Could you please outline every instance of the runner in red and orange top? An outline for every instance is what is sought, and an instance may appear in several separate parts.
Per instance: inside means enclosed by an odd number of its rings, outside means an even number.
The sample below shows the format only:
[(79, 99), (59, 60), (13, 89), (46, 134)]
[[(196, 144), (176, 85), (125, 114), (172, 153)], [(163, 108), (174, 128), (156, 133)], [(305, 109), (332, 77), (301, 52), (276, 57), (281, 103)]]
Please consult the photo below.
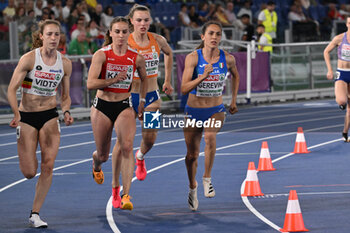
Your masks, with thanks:
[[(140, 81), (138, 78), (138, 74), (135, 74), (136, 78), (133, 82), (132, 91), (132, 98), (134, 110), (137, 112), (137, 107), (140, 102), (145, 102), (145, 111), (156, 111), (160, 109), (161, 101), (159, 93), (159, 89), (157, 81), (159, 68), (160, 56), (161, 50), (164, 54), (165, 72), (165, 81), (162, 89), (166, 94), (170, 95), (173, 90), (171, 83), (171, 74), (173, 62), (173, 54), (171, 48), (164, 37), (154, 33), (148, 32), (151, 22), (151, 17), (150, 10), (146, 6), (135, 4), (131, 9), (128, 16), (133, 27), (133, 31), (128, 40), (129, 45), (143, 55), (146, 61), (147, 83), (147, 94), (145, 99), (139, 97)], [(144, 155), (150, 150), (155, 142), (157, 135), (157, 129), (143, 129), (142, 134), (142, 138), (140, 148), (135, 154), (136, 162), (136, 176), (139, 180), (143, 180), (146, 178), (147, 172), (144, 159)]]
[[(112, 166), (114, 172), (117, 177), (116, 182), (112, 184), (112, 193), (115, 198), (114, 202), (114, 206), (123, 209), (133, 210), (133, 206), (130, 200), (129, 194), (134, 167), (133, 152), (133, 142), (136, 130), (135, 114), (132, 108), (131, 97), (130, 91), (134, 73), (137, 70), (141, 77), (140, 88), (140, 95), (145, 98), (147, 85), (144, 81), (146, 77), (145, 61), (144, 58), (128, 46), (127, 40), (130, 33), (128, 20), (123, 17), (117, 17), (111, 21), (109, 29), (106, 34), (104, 47), (96, 52), (93, 56), (91, 65), (89, 71), (87, 85), (88, 89), (98, 89), (91, 111), (91, 121), (97, 150), (93, 152), (93, 176), (95, 181), (99, 184), (104, 183), (104, 175), (101, 169), (101, 165), (108, 160), (109, 156), (113, 126), (114, 126), (118, 140), (112, 152), (113, 161)], [(123, 194), (121, 198), (119, 195), (120, 187), (119, 178), (122, 159), (123, 161), (122, 181), (123, 187)], [(137, 107), (141, 118), (144, 110), (144, 102)], [(116, 154), (117, 148), (120, 148), (120, 153)]]

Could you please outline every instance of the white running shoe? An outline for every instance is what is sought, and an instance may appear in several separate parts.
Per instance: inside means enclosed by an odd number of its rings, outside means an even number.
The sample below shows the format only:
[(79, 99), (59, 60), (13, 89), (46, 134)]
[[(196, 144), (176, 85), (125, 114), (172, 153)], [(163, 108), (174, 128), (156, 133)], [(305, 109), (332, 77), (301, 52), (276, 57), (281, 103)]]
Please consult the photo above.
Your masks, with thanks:
[(48, 226), (48, 224), (40, 219), (40, 216), (37, 214), (32, 214), (30, 218), (29, 219), (29, 223), (30, 227), (37, 228), (47, 228)]
[(189, 208), (193, 211), (196, 211), (198, 209), (198, 205), (199, 203), (197, 197), (197, 190), (198, 184), (197, 187), (194, 189), (189, 189), (188, 200), (188, 204)]
[(211, 182), (211, 178), (206, 178), (204, 177), (202, 178), (203, 180), (204, 196), (208, 198), (211, 198), (215, 196), (215, 189), (214, 189), (212, 184)]

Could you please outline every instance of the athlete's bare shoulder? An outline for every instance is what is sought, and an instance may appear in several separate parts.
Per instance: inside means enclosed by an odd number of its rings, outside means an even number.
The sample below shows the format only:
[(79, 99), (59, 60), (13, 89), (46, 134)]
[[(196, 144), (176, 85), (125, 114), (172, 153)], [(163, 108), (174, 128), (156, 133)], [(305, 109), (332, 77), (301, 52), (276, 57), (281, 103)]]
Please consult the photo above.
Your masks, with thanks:
[(23, 55), (20, 59), (18, 65), (22, 67), (23, 69), (28, 71), (33, 69), (35, 62), (35, 50), (31, 50)]

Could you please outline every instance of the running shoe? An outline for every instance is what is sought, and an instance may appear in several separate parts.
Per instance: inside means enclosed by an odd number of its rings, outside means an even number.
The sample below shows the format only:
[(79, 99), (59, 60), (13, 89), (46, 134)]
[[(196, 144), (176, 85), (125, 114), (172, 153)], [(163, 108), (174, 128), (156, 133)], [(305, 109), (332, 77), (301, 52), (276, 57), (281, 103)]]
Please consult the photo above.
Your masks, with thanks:
[(125, 194), (123, 195), (122, 195), (121, 199), (121, 203), (120, 208), (124, 210), (131, 210), (133, 209), (133, 205), (131, 201), (130, 202), (131, 196), (127, 195), (129, 194)]
[(342, 135), (344, 142), (350, 142), (348, 138), (348, 133), (344, 133), (343, 131)]
[(102, 169), (99, 171), (95, 171), (93, 167), (92, 172), (92, 174), (94, 179), (97, 184), (103, 184), (104, 180), (104, 174), (102, 170)]
[(112, 204), (114, 208), (120, 208), (121, 204), (120, 190), (120, 186), (113, 188), (112, 189)]
[(198, 209), (199, 201), (198, 203), (197, 194), (197, 190), (198, 184), (197, 187), (194, 189), (189, 189), (188, 198), (188, 205), (190, 209), (190, 210), (195, 211)]
[(34, 213), (36, 214), (31, 214), (30, 218), (29, 219), (29, 223), (30, 227), (37, 228), (47, 228), (48, 226), (48, 224), (46, 222), (42, 221), (39, 215), (39, 214)]
[(203, 177), (203, 184), (204, 192), (204, 196), (208, 198), (211, 198), (215, 196), (215, 191), (211, 182), (211, 178), (207, 178)]
[(137, 155), (137, 154), (139, 150), (135, 153), (136, 165), (136, 173), (135, 171), (137, 179), (141, 181), (145, 179), (147, 174), (147, 172), (145, 164), (145, 160), (143, 159), (144, 160), (139, 160), (136, 155)]
[(339, 107), (341, 110), (345, 110), (346, 108), (346, 104), (342, 105), (339, 105)]

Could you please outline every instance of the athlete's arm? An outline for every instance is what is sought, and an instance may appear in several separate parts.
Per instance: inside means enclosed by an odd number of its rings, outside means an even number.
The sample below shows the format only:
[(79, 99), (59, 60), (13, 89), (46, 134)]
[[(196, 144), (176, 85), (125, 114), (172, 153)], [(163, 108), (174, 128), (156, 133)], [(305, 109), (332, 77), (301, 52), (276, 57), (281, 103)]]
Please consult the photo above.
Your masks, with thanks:
[(156, 34), (154, 34), (158, 44), (161, 50), (164, 54), (165, 72), (165, 80), (162, 89), (165, 93), (169, 95), (172, 94), (173, 90), (173, 88), (171, 84), (171, 78), (173, 62), (173, 53), (171, 48), (164, 37)]
[(193, 52), (186, 56), (185, 62), (185, 66), (182, 78), (181, 91), (183, 95), (187, 94), (192, 90), (200, 83), (209, 76), (209, 75), (213, 70), (212, 64), (207, 64), (205, 67), (203, 74), (193, 80), (192, 79), (193, 74), (194, 70), (197, 65), (198, 61), (198, 55), (196, 51)]
[(324, 55), (324, 59), (327, 67), (328, 72), (327, 73), (327, 79), (332, 80), (333, 78), (333, 72), (331, 64), (330, 56), (330, 52), (341, 43), (342, 38), (344, 35), (345, 34), (342, 34), (335, 36), (325, 49), (323, 55)]
[(229, 54), (230, 53), (225, 52), (226, 59), (228, 70), (230, 71), (232, 78), (231, 86), (232, 90), (232, 97), (230, 106), (229, 111), (232, 114), (238, 112), (237, 106), (236, 103), (238, 91), (240, 77), (236, 66), (236, 61), (233, 55)]
[(126, 70), (125, 72), (120, 72), (115, 78), (103, 79), (99, 79), (100, 74), (102, 69), (102, 66), (106, 60), (106, 56), (102, 50), (99, 50), (93, 55), (92, 62), (90, 66), (88, 76), (87, 87), (89, 90), (94, 89), (98, 89), (108, 87), (108, 86), (123, 80), (127, 78), (126, 74)]
[[(142, 55), (138, 54), (136, 60), (136, 68), (141, 80), (141, 84), (140, 91), (139, 96), (140, 94), (140, 99), (145, 99), (147, 91), (147, 84), (146, 79), (147, 75), (146, 70), (146, 65), (144, 57)], [(140, 101), (138, 108), (138, 116), (139, 120), (142, 120), (143, 116), (144, 108), (144, 104), (146, 104), (142, 101)]]
[(72, 65), (71, 61), (67, 58), (66, 57), (62, 57), (63, 62), (64, 76), (62, 79), (61, 83), (62, 87), (61, 100), (61, 108), (63, 112), (64, 116), (64, 121), (67, 126), (72, 124), (74, 120), (70, 113), (69, 112), (71, 105), (71, 100), (69, 92), (70, 88), (70, 78), (72, 71)]
[(8, 91), (7, 95), (9, 103), (14, 114), (14, 116), (10, 124), (11, 127), (17, 127), (20, 120), (20, 114), (18, 108), (17, 98), (16, 93), (17, 90), (21, 85), (26, 75), (29, 71), (33, 69), (35, 60), (35, 55), (34, 51), (32, 51), (22, 56), (18, 63), (18, 64), (13, 73), (10, 83), (8, 87)]

